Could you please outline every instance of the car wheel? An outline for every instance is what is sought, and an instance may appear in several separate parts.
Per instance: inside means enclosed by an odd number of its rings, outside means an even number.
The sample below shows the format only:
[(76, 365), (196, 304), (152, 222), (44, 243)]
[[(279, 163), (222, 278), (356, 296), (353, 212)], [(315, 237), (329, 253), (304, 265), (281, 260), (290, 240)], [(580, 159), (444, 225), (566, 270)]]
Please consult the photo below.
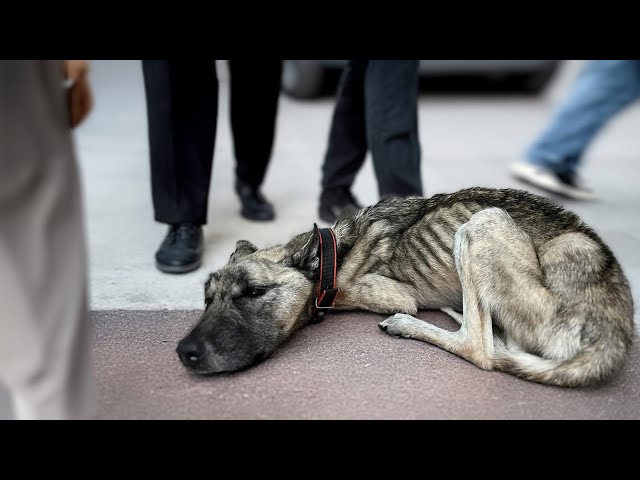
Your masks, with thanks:
[(552, 79), (558, 67), (558, 64), (553, 64), (542, 70), (524, 74), (513, 75), (512, 80), (516, 87), (529, 93), (535, 94), (539, 94), (543, 92)]
[(324, 87), (325, 73), (323, 68), (318, 61), (311, 60), (285, 60), (283, 65), (282, 88), (285, 93), (293, 98), (306, 99), (317, 97), (323, 92)]

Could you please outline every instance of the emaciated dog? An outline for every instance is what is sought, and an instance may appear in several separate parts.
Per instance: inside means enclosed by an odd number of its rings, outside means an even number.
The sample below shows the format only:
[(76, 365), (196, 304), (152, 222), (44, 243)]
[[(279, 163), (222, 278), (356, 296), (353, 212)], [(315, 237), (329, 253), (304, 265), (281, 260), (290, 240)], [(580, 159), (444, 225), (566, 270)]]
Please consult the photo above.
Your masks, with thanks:
[[(389, 335), (426, 341), (463, 358), (483, 369), (507, 372), (534, 382), (570, 387), (593, 385), (605, 381), (621, 368), (632, 343), (634, 307), (628, 281), (614, 255), (597, 234), (576, 215), (542, 197), (514, 189), (472, 188), (428, 198), (385, 199), (334, 225), (333, 229), (315, 229), (297, 235), (284, 245), (261, 249), (242, 239), (225, 267), (211, 274), (205, 286), (205, 311), (193, 329), (178, 345), (177, 351), (183, 364), (192, 371), (203, 374), (244, 369), (269, 356), (298, 329), (313, 321), (314, 314), (327, 308), (369, 311), (393, 315), (378, 324)], [(461, 325), (454, 333), (413, 317), (419, 309), (443, 309)]]

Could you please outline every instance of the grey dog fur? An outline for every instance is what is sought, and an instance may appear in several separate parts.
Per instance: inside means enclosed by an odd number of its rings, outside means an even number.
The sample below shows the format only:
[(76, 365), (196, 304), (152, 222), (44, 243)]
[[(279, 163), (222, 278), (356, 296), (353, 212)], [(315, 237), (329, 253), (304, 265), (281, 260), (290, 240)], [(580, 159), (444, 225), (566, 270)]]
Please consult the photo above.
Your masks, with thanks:
[[(504, 371), (534, 382), (569, 387), (595, 385), (612, 377), (622, 366), (633, 340), (634, 303), (626, 276), (609, 247), (577, 215), (541, 197), (516, 189), (469, 188), (450, 194), (438, 194), (428, 198), (387, 198), (334, 225), (338, 251), (338, 294), (335, 309), (369, 311), (392, 315), (378, 325), (391, 336), (417, 339), (434, 344), (469, 361), (483, 369)], [(244, 369), (269, 356), (298, 329), (309, 323), (318, 275), (318, 240), (315, 227), (282, 245), (259, 249), (247, 240), (239, 240), (227, 265), (210, 275), (205, 285), (205, 312), (182, 342), (197, 343), (203, 353), (189, 369), (203, 374)], [(450, 332), (413, 317), (419, 309), (442, 309), (462, 325), (458, 331)]]

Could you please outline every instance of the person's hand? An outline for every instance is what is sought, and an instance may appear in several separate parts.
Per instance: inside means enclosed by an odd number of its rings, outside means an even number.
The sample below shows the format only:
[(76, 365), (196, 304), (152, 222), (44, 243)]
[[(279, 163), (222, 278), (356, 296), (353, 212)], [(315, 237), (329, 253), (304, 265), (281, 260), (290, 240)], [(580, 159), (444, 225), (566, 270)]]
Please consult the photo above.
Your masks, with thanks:
[(93, 105), (92, 94), (88, 79), (89, 65), (87, 61), (83, 60), (64, 60), (65, 72), (65, 79), (71, 84), (68, 94), (70, 117), (71, 127), (74, 128), (84, 120), (90, 111)]

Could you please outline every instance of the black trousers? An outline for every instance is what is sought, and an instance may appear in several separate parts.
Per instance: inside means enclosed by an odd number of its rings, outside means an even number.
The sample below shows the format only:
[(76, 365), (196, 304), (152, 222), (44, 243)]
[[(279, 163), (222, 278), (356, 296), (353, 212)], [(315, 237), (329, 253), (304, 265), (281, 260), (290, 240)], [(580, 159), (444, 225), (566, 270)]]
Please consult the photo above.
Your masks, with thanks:
[(417, 102), (418, 90), (418, 60), (351, 60), (344, 70), (338, 92), (329, 135), (328, 146), (322, 170), (322, 190), (326, 191), (337, 188), (350, 188), (364, 162), (368, 148), (371, 152), (380, 197), (418, 195), (423, 195), (420, 165), (421, 152), (418, 135)]
[[(214, 151), (218, 105), (218, 82), (214, 60), (142, 60), (146, 96), (151, 167), (152, 195), (156, 221), (171, 224), (186, 222), (206, 224), (208, 198)], [(236, 162), (236, 179), (258, 188), (263, 181), (272, 152), (282, 71), (282, 60), (229, 60), (230, 88), (230, 116)]]

